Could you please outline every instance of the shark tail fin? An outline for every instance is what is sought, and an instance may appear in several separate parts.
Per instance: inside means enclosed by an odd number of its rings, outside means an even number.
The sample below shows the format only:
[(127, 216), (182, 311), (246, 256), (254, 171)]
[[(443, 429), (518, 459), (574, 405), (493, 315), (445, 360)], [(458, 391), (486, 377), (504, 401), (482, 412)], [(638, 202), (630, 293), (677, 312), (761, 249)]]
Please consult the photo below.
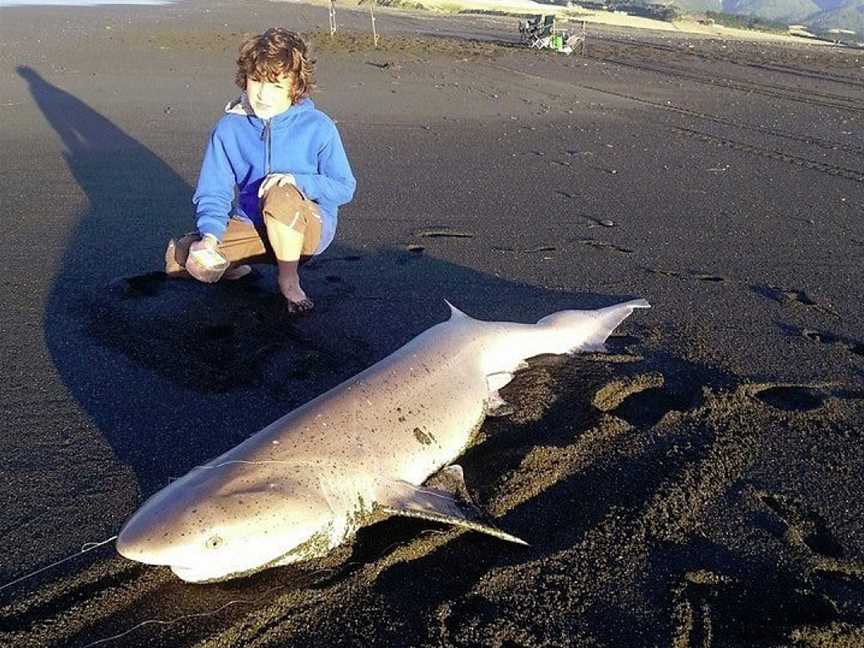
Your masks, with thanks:
[(636, 299), (600, 309), (586, 311), (574, 310), (560, 311), (538, 320), (537, 325), (552, 332), (549, 341), (551, 347), (543, 351), (550, 353), (571, 353), (579, 351), (603, 351), (605, 341), (623, 320), (627, 318), (635, 309), (651, 307), (645, 299)]

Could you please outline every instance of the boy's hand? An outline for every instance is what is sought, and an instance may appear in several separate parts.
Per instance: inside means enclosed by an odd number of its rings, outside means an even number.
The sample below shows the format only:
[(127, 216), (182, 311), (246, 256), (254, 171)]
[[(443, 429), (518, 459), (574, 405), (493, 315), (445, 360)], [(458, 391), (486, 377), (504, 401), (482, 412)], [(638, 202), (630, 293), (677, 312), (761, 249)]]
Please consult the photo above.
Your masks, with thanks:
[[(220, 279), (228, 266), (227, 261), (218, 252), (219, 241), (213, 234), (205, 234), (199, 241), (195, 241), (190, 245), (189, 253), (184, 267), (191, 276), (200, 281), (207, 283), (214, 283)], [(209, 250), (215, 252), (215, 260), (221, 262), (216, 266), (211, 266), (200, 263), (195, 252), (204, 252)], [(212, 263), (213, 259), (207, 261), (207, 263)]]
[(219, 242), (217, 238), (211, 234), (207, 234), (202, 236), (201, 240), (194, 242), (190, 245), (190, 252), (193, 251), (207, 249), (216, 249)]
[(261, 198), (272, 188), (277, 186), (296, 185), (296, 182), (294, 176), (290, 174), (275, 173), (267, 176), (260, 186), (258, 192), (258, 197)]

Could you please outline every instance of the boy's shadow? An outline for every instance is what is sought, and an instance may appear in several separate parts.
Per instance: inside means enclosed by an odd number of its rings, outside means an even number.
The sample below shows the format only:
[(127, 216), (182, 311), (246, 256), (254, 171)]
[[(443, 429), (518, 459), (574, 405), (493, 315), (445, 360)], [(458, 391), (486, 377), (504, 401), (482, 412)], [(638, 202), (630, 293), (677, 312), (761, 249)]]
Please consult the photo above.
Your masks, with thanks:
[[(28, 81), (34, 99), (65, 144), (67, 164), (91, 203), (72, 232), (46, 306), (44, 326), (47, 345), (64, 383), (99, 428), (120, 460), (133, 467), (145, 496), (175, 477), (233, 446), (274, 419), (377, 361), (423, 330), (447, 317), (446, 297), (474, 317), (532, 322), (556, 309), (607, 305), (618, 298), (569, 294), (510, 282), (406, 250), (387, 247), (371, 255), (338, 242), (307, 267), (303, 283), (318, 305), (311, 316), (295, 320), (284, 311), (271, 268), (260, 266), (256, 274), (236, 282), (209, 286), (186, 280), (167, 280), (160, 271), (166, 239), (190, 227), (192, 187), (153, 152), (78, 99), (47, 82), (30, 67), (18, 67), (18, 74)], [(351, 132), (345, 135), (358, 177), (376, 168), (359, 147), (351, 147)], [(342, 215), (362, 219), (349, 205)]]

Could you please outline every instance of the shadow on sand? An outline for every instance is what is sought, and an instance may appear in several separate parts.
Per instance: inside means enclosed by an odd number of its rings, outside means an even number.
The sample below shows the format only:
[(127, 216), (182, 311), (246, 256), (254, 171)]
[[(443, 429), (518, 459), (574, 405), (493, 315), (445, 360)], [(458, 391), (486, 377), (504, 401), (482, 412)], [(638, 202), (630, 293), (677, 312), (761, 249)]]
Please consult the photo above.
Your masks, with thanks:
[[(192, 187), (155, 154), (78, 99), (49, 84), (30, 68), (19, 68), (45, 116), (65, 142), (69, 167), (91, 203), (73, 231), (47, 304), (44, 326), (47, 345), (63, 380), (122, 462), (132, 466), (145, 497), (199, 463), (228, 449), (278, 417), (380, 359), (448, 314), (445, 297), (475, 317), (529, 322), (563, 308), (594, 308), (621, 300), (620, 296), (576, 295), (511, 282), (394, 246), (370, 253), (338, 243), (305, 268), (304, 286), (318, 304), (313, 315), (299, 320), (286, 315), (270, 267), (240, 281), (208, 286), (191, 281), (169, 280), (159, 271), (166, 238), (189, 226), (179, 214), (188, 213)], [(374, 579), (373, 593), (405, 621), (375, 632), (380, 642), (425, 643), (435, 631), (427, 622), (432, 610), (448, 610), (447, 636), (460, 636), (463, 628), (492, 627), (506, 607), (472, 594), (473, 586), (495, 570), (554, 555), (574, 545), (615, 506), (638, 507), (651, 499), (667, 473), (655, 469), (689, 430), (659, 441), (645, 431), (645, 451), (610, 473), (616, 455), (553, 484), (500, 519), (503, 527), (531, 538), (532, 548), (513, 547), (475, 534), (389, 567)], [(163, 573), (147, 587), (134, 585), (150, 569), (130, 564), (93, 581), (71, 579), (71, 598), (109, 590), (112, 607), (67, 636), (65, 645), (82, 645), (131, 630), (142, 619), (195, 615), (197, 620), (184, 629), (170, 628), (189, 642), (218, 635), (249, 612), (245, 605), (207, 619), (201, 610), (217, 610), (240, 595), (254, 608), (279, 594), (283, 601), (347, 595), (343, 586), (366, 566), (385, 559), (395, 545), (410, 542), (431, 525), (397, 518), (362, 530), (347, 554), (323, 578), (297, 568), (270, 570), (241, 580), (194, 589)], [(483, 430), (495, 441), (469, 449), (461, 460), (482, 497), (493, 491), (498, 476), (513, 471), (532, 447), (567, 447), (578, 433), (598, 423), (591, 395), (609, 380), (613, 369), (579, 359), (548, 369), (551, 384), (513, 386), (528, 401), (544, 403), (541, 422), (490, 421)], [(628, 406), (639, 414), (632, 423), (647, 430), (670, 410), (685, 410), (698, 400), (700, 370), (663, 361), (674, 370), (666, 375), (666, 387), (625, 399), (615, 413), (628, 420)], [(631, 617), (612, 600), (586, 622), (600, 637), (632, 643), (665, 631)], [(67, 598), (49, 598), (10, 623), (20, 632), (66, 610)], [(713, 438), (708, 434), (675, 460), (678, 468), (705, 455)], [(297, 645), (320, 645), (324, 630), (314, 623), (297, 632)], [(374, 166), (357, 150), (352, 158), (359, 177)], [(336, 617), (328, 635), (336, 641), (346, 626)], [(302, 620), (302, 604), (276, 615)], [(349, 206), (342, 214), (363, 221), (363, 212)], [(625, 630), (612, 630), (611, 619), (625, 620)], [(609, 475), (627, 475), (626, 483)]]
[[(71, 233), (63, 260), (49, 297), (44, 324), (47, 345), (66, 386), (96, 424), (120, 460), (134, 468), (143, 495), (148, 495), (190, 468), (230, 448), (271, 421), (373, 363), (447, 315), (446, 297), (476, 317), (529, 322), (561, 308), (602, 306), (619, 298), (569, 294), (510, 282), (406, 250), (384, 248), (372, 254), (337, 243), (307, 267), (303, 285), (316, 300), (317, 310), (309, 317), (294, 320), (283, 311), (271, 268), (261, 266), (254, 275), (238, 282), (207, 286), (190, 281), (167, 281), (159, 270), (166, 238), (190, 227), (192, 187), (156, 154), (75, 97), (47, 82), (32, 68), (20, 67), (17, 72), (28, 82), (35, 101), (65, 144), (68, 166), (91, 204)], [(353, 162), (362, 180), (364, 161), (359, 150)], [(363, 219), (348, 206), (343, 217)]]

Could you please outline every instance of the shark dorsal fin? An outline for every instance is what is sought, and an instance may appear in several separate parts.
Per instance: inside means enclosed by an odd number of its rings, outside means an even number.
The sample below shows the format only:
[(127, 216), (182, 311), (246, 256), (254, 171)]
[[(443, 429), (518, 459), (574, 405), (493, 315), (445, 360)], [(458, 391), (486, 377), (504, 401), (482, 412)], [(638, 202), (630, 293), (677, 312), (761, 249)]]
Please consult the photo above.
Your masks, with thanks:
[(450, 315), (450, 319), (463, 318), (471, 318), (469, 316), (457, 308), (451, 303), (445, 299), (445, 303), (447, 304), (451, 311)]

